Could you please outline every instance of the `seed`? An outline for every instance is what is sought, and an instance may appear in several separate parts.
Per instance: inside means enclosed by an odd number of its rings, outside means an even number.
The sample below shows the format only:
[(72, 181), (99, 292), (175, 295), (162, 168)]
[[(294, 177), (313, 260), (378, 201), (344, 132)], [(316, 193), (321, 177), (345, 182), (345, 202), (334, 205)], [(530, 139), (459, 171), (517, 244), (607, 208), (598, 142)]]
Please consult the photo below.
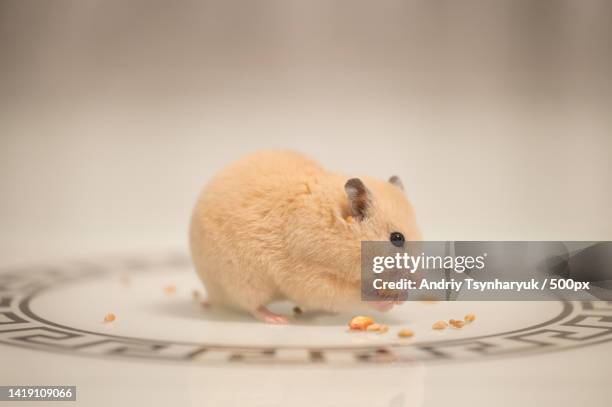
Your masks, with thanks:
[(173, 285), (168, 285), (164, 287), (164, 289), (165, 293), (171, 295), (169, 294), (174, 294), (176, 291), (176, 287)]
[(432, 328), (436, 330), (442, 330), (447, 328), (448, 324), (444, 321), (438, 321), (433, 324)]
[(116, 318), (115, 314), (113, 313), (109, 313), (105, 315), (104, 320), (106, 322), (113, 322)]
[(464, 321), (451, 319), (449, 322), (453, 327), (458, 328), (462, 328), (465, 324), (465, 322)]
[(346, 222), (350, 224), (353, 223), (353, 217), (349, 215), (349, 216), (346, 217)]
[(362, 330), (360, 331), (366, 330), (368, 326), (373, 325), (374, 321), (371, 317), (367, 316), (357, 316), (353, 318), (349, 321), (349, 326), (351, 330)]
[(377, 332), (381, 334), (388, 332), (390, 326), (383, 324), (374, 323), (370, 325), (365, 329), (369, 332)]
[(475, 314), (471, 313), (469, 314), (467, 314), (464, 318), (465, 322), (469, 323), (473, 322), (476, 318)]
[(367, 326), (366, 330), (369, 332), (378, 332), (380, 329), (380, 324), (374, 323), (368, 326)]
[(398, 337), (403, 338), (408, 338), (414, 336), (414, 332), (412, 330), (408, 329), (402, 329), (397, 333)]
[(300, 315), (304, 312), (303, 311), (299, 306), (294, 306), (293, 311), (294, 314), (296, 315)]

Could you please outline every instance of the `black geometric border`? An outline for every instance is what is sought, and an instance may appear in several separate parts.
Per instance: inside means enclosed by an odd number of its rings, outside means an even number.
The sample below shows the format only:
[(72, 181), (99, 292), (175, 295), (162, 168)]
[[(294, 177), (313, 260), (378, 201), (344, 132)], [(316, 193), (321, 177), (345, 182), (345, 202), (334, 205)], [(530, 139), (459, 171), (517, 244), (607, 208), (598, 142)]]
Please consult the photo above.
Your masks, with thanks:
[(114, 273), (125, 272), (134, 273), (147, 272), (160, 268), (181, 271), (191, 270), (189, 259), (183, 255), (173, 255), (155, 259), (144, 257), (67, 264), (60, 267), (41, 267), (0, 272), (0, 343), (8, 345), (81, 356), (141, 360), (192, 363), (322, 363), (349, 364), (354, 363), (449, 362), (487, 359), (565, 350), (612, 341), (612, 302), (596, 301), (562, 302), (562, 311), (553, 318), (536, 325), (512, 331), (463, 339), (374, 347), (370, 345), (330, 347), (262, 346), (251, 347), (231, 346), (222, 344), (169, 341), (111, 335), (61, 325), (38, 316), (30, 308), (31, 300), (44, 291), (65, 283), (96, 278), (107, 278)]

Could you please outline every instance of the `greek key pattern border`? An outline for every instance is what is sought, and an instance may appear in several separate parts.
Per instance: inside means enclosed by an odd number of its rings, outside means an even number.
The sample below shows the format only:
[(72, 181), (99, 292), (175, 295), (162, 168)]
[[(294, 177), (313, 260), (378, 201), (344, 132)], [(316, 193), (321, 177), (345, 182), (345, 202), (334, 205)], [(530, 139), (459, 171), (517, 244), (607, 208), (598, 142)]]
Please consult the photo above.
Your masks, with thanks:
[(379, 347), (366, 346), (328, 347), (243, 347), (201, 343), (164, 341), (152, 339), (117, 336), (60, 325), (35, 314), (30, 307), (31, 300), (45, 290), (67, 283), (93, 278), (107, 278), (115, 272), (139, 273), (162, 267), (173, 272), (185, 272), (191, 269), (189, 259), (183, 255), (172, 255), (157, 259), (138, 257), (109, 261), (100, 261), (73, 263), (61, 266), (50, 266), (22, 269), (0, 270), (0, 344), (58, 353), (94, 357), (190, 363), (295, 363), (299, 364), (320, 363), (372, 363), (451, 362), (533, 354), (570, 349), (612, 341), (612, 302), (599, 301), (563, 302), (560, 314), (554, 318), (537, 325), (518, 330), (472, 338)]

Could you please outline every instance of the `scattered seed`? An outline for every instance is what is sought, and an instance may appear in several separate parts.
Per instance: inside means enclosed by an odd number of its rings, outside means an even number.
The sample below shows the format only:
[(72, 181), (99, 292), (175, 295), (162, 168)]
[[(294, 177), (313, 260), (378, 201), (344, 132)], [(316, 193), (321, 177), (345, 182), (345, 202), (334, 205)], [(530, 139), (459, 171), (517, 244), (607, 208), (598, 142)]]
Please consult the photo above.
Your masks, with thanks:
[(293, 311), (294, 314), (296, 315), (300, 315), (304, 312), (303, 311), (299, 306), (294, 306)]
[(353, 217), (349, 215), (349, 216), (346, 217), (346, 222), (350, 224), (353, 223)]
[(464, 318), (465, 322), (469, 323), (473, 322), (476, 318), (475, 314), (471, 313), (469, 314), (467, 314)]
[(408, 338), (414, 336), (414, 332), (412, 330), (408, 329), (402, 329), (397, 333), (398, 337), (403, 338)]
[(371, 317), (367, 316), (357, 316), (353, 318), (349, 321), (349, 326), (351, 330), (359, 330), (363, 331), (367, 329), (368, 326), (373, 325), (374, 321)]
[(164, 287), (164, 289), (165, 293), (171, 295), (169, 294), (174, 294), (176, 291), (176, 286), (172, 285), (168, 285)]
[(447, 328), (448, 324), (444, 321), (438, 321), (433, 324), (432, 328), (436, 330), (443, 330)]
[(115, 321), (116, 317), (117, 316), (113, 313), (107, 313), (104, 318), (104, 322), (111, 322)]
[(389, 329), (389, 325), (374, 323), (370, 325), (365, 329), (369, 332), (376, 332), (381, 333), (379, 334), (386, 333)]
[(465, 324), (465, 322), (461, 320), (458, 320), (453, 319), (449, 320), (450, 325), (451, 325), (456, 328), (462, 328)]
[(366, 330), (369, 332), (378, 332), (380, 329), (380, 325), (376, 323), (370, 324), (372, 325), (367, 326)]

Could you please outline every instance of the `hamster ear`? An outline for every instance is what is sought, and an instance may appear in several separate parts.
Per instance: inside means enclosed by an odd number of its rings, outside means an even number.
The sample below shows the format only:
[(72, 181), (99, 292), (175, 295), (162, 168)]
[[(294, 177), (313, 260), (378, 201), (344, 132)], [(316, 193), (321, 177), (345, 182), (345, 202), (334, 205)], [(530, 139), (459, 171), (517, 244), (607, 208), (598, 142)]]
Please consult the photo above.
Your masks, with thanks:
[(404, 187), (402, 182), (398, 176), (394, 175), (390, 177), (388, 181), (390, 183), (401, 190), (402, 191), (404, 191)]
[(361, 221), (366, 215), (368, 208), (370, 205), (370, 192), (359, 178), (352, 178), (347, 181), (345, 185), (345, 190), (349, 200), (352, 216)]

